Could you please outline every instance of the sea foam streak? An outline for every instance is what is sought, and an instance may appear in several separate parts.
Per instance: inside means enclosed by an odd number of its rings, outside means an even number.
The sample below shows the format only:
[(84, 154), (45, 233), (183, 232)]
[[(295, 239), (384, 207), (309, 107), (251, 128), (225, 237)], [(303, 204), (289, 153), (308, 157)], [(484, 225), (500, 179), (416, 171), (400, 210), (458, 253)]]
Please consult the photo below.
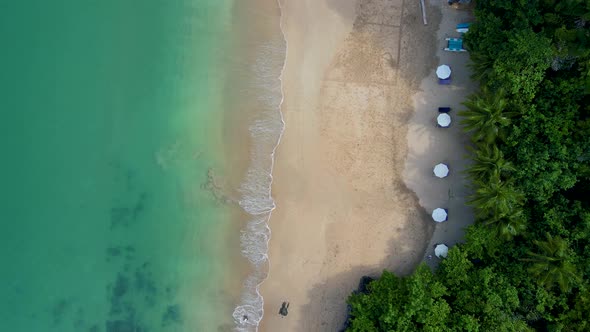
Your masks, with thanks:
[[(254, 272), (245, 280), (240, 303), (235, 309), (233, 315), (236, 325), (236, 331), (258, 331), (258, 325), (264, 314), (263, 306), (264, 302), (259, 290), (260, 285), (267, 276), (268, 261), (268, 244), (271, 233), (268, 223), (272, 210), (276, 207), (271, 195), (272, 175), (275, 153), (283, 133), (285, 124), (280, 110), (283, 101), (282, 84), (282, 74), (286, 60), (286, 43), (282, 29), (282, 15), (281, 17), (281, 34), (282, 40), (262, 46), (253, 69), (257, 96), (263, 108), (249, 128), (252, 141), (251, 161), (244, 181), (240, 189), (242, 195), (239, 204), (251, 217), (246, 226), (242, 229), (241, 240), (242, 253), (254, 267)], [(276, 71), (278, 58), (280, 61), (281, 73), (279, 77)]]

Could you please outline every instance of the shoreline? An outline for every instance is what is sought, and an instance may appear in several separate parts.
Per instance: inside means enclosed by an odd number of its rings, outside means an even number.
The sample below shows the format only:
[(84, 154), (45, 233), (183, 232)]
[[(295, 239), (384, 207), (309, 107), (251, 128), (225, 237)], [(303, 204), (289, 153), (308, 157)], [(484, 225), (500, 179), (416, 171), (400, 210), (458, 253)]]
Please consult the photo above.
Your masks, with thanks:
[[(280, 144), (285, 131), (286, 125), (282, 111), (282, 107), (284, 99), (283, 77), (287, 61), (288, 49), (288, 43), (283, 30), (283, 7), (280, 0), (275, 0), (280, 12), (279, 25), (280, 32), (285, 46), (285, 53), (281, 70), (278, 78), (280, 85), (281, 99), (278, 106), (278, 112), (280, 119), (281, 127), (279, 135), (275, 144), (270, 154), (270, 158), (271, 162), (269, 172), (270, 180), (268, 190), (268, 196), (272, 203), (272, 208), (267, 211), (268, 215), (265, 219), (264, 224), (268, 235), (265, 240), (264, 247), (266, 248), (263, 263), (270, 267), (270, 261), (268, 252), (269, 244), (272, 235), (272, 231), (269, 224), (272, 214), (276, 207), (276, 202), (273, 198), (272, 193), (272, 187), (274, 179), (273, 173), (276, 161), (276, 152)], [(242, 329), (246, 330), (250, 329), (248, 325), (254, 325), (256, 332), (259, 329), (260, 323), (264, 316), (264, 298), (261, 293), (260, 288), (267, 279), (269, 275), (269, 267), (266, 270), (256, 271), (264, 274), (256, 283), (254, 287), (257, 298), (260, 299), (260, 315), (254, 323), (243, 320), (244, 316), (240, 317), (241, 313), (236, 315), (234, 310), (234, 319), (238, 324), (238, 330)]]
[[(419, 3), (406, 4), (402, 1), (340, 1), (307, 1), (298, 2), (278, 1), (281, 8), (281, 27), (288, 47), (281, 78), (283, 97), (280, 109), (285, 125), (274, 163), (272, 194), (276, 205), (269, 222), (272, 234), (269, 244), (269, 273), (260, 287), (265, 312), (259, 331), (314, 331), (337, 330), (343, 326), (346, 309), (345, 300), (363, 275), (377, 276), (384, 268), (403, 274), (409, 273), (421, 261), (434, 227), (428, 216), (418, 204), (418, 198), (406, 186), (401, 176), (406, 160), (406, 131), (412, 108), (410, 97), (415, 93), (419, 82), (427, 75), (428, 49), (434, 50), (434, 38), (425, 33), (432, 30), (432, 26), (422, 26), (421, 13), (417, 21), (414, 15), (420, 12)], [(278, 316), (278, 309), (283, 301), (290, 302), (289, 317)], [(429, 20), (431, 24), (438, 19), (436, 13)]]
[[(226, 43), (232, 48), (218, 55), (220, 64), (226, 71), (226, 90), (223, 139), (225, 143), (227, 162), (218, 174), (210, 170), (210, 190), (235, 212), (232, 216), (233, 231), (229, 245), (237, 244), (232, 268), (236, 271), (226, 287), (232, 298), (229, 314), (225, 311), (232, 325), (219, 327), (224, 330), (255, 331), (263, 313), (262, 298), (257, 289), (267, 274), (267, 241), (270, 231), (266, 225), (274, 204), (270, 193), (275, 150), (284, 126), (279, 107), (282, 98), (279, 75), (284, 64), (284, 40), (279, 30), (280, 11), (276, 0), (257, 0), (253, 3), (236, 3), (232, 8), (232, 20), (227, 29), (232, 39)], [(249, 25), (249, 29), (242, 28)]]

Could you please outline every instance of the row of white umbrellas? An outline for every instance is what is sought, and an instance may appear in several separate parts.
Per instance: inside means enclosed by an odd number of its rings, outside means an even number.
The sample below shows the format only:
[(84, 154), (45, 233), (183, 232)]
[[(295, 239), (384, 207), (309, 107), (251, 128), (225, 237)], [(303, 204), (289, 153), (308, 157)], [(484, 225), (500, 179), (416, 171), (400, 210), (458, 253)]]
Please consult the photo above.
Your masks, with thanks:
[[(448, 213), (446, 209), (441, 208), (437, 208), (432, 211), (432, 216), (433, 220), (439, 223), (447, 221), (448, 217)], [(436, 177), (441, 178), (447, 177), (449, 173), (449, 169), (447, 165), (443, 163), (439, 163), (433, 168), (433, 172)], [(441, 65), (436, 69), (436, 74), (439, 79), (446, 79), (450, 78), (451, 74), (451, 68), (447, 65)], [(437, 122), (440, 127), (449, 127), (451, 123), (451, 117), (446, 113), (442, 113), (437, 116)], [(448, 251), (448, 246), (444, 244), (436, 244), (434, 252), (437, 257), (447, 257)]]
[[(447, 65), (441, 65), (436, 69), (436, 74), (439, 79), (448, 79), (451, 75), (451, 68)], [(451, 123), (451, 116), (445, 113), (443, 113), (438, 115), (437, 120), (438, 125), (442, 127), (449, 127)]]
[[(443, 163), (439, 163), (434, 167), (433, 172), (436, 177), (441, 178), (447, 177), (449, 173), (449, 169), (447, 165)], [(432, 218), (437, 222), (443, 222), (447, 220), (448, 215), (446, 210), (442, 208), (438, 208), (432, 211)]]
[[(435, 175), (439, 178), (443, 178), (449, 175), (449, 169), (447, 165), (443, 163), (439, 163), (434, 167), (433, 171)], [(437, 208), (433, 210), (432, 214), (432, 218), (437, 222), (443, 222), (447, 220), (448, 214), (446, 210), (442, 208)]]
[[(448, 215), (446, 210), (441, 208), (436, 208), (438, 209), (433, 210), (432, 215), (433, 219), (437, 222), (443, 222), (447, 220)], [(443, 244), (436, 244), (434, 252), (436, 257), (443, 258), (447, 257), (448, 249), (449, 249), (447, 245)]]

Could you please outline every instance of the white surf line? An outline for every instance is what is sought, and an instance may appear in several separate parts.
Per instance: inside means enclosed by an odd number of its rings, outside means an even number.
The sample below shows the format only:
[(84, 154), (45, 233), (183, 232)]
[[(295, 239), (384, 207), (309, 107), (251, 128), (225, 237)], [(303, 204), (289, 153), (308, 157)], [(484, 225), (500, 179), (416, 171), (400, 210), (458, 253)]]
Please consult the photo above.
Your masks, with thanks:
[[(272, 201), (272, 193), (273, 173), (275, 162), (275, 158), (276, 150), (280, 144), (282, 138), (286, 127), (286, 125), (282, 111), (282, 107), (284, 102), (284, 89), (283, 78), (287, 62), (288, 48), (288, 44), (283, 27), (284, 25), (284, 14), (283, 5), (281, 4), (281, 0), (277, 0), (280, 12), (280, 20), (279, 27), (285, 43), (285, 54), (283, 66), (279, 77), (281, 94), (281, 101), (278, 109), (282, 126), (277, 142), (271, 153), (270, 182), (268, 194)], [(267, 251), (266, 258), (268, 262), (269, 271), (266, 276), (256, 287), (256, 293), (260, 297), (262, 305), (261, 311), (262, 313), (260, 320), (262, 320), (264, 316), (264, 299), (260, 292), (260, 287), (268, 278), (270, 274), (270, 258)], [(272, 231), (269, 224), (272, 212), (276, 207), (273, 199), (273, 207), (268, 211), (269, 215), (266, 221), (266, 226), (269, 231), (269, 236), (266, 245), (267, 250), (269, 249), (269, 243), (272, 236)], [(260, 321), (258, 321), (255, 327), (255, 331), (258, 332), (259, 325)]]

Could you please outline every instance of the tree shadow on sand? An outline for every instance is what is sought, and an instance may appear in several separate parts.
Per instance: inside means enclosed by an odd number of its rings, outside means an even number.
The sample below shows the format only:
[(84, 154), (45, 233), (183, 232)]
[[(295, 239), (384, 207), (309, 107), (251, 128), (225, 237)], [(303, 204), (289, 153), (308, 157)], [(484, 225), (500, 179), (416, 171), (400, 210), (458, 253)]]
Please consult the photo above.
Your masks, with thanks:
[[(315, 284), (308, 293), (309, 302), (303, 305), (299, 314), (300, 319), (297, 323), (296, 330), (314, 332), (333, 330), (339, 331), (344, 330), (348, 314), (347, 298), (352, 292), (358, 290), (362, 277), (378, 278), (384, 269), (391, 271), (398, 275), (403, 276), (412, 273), (421, 262), (428, 245), (428, 241), (424, 241), (418, 248), (408, 249), (402, 238), (400, 239), (392, 239), (388, 242), (388, 246), (386, 258), (376, 266), (366, 266), (362, 265), (353, 267), (347, 271), (328, 278), (325, 282)], [(423, 226), (424, 236), (427, 240), (434, 230), (434, 223), (425, 222)], [(430, 215), (420, 207), (415, 207), (418, 219), (427, 221)], [(397, 227), (396, 232), (402, 235), (409, 231), (406, 227)]]

